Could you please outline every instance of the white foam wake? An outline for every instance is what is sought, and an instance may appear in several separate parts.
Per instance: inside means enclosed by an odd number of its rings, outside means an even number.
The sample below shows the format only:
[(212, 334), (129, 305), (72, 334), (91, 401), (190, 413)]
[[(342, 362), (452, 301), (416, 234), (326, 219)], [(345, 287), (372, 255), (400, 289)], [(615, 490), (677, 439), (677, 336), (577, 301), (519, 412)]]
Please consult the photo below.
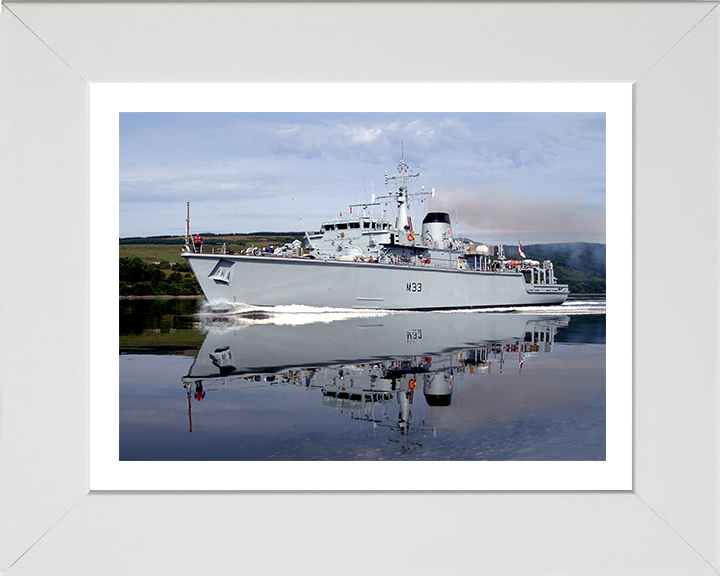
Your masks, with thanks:
[[(235, 327), (252, 324), (299, 325), (314, 323), (327, 323), (356, 318), (380, 317), (392, 314), (423, 314), (423, 312), (382, 310), (374, 309), (347, 309), (298, 305), (276, 306), (256, 306), (240, 303), (211, 304), (204, 302), (197, 314), (203, 322), (216, 325), (221, 324)], [(540, 306), (518, 306), (456, 310), (433, 311), (445, 314), (496, 314), (501, 313), (543, 315), (583, 315), (606, 314), (606, 300), (569, 300), (560, 305)]]
[(299, 325), (313, 323), (327, 323), (355, 318), (374, 317), (382, 317), (392, 312), (385, 310), (355, 309), (343, 309), (327, 307), (316, 307), (300, 305), (274, 306), (256, 306), (239, 303), (210, 304), (206, 302), (201, 305), (198, 316), (208, 318), (219, 318), (234, 325), (265, 323), (279, 325)]
[(518, 306), (490, 308), (473, 311), (483, 313), (512, 313), (542, 315), (587, 315), (606, 314), (606, 304), (604, 300), (602, 301), (568, 301), (559, 305), (531, 306)]

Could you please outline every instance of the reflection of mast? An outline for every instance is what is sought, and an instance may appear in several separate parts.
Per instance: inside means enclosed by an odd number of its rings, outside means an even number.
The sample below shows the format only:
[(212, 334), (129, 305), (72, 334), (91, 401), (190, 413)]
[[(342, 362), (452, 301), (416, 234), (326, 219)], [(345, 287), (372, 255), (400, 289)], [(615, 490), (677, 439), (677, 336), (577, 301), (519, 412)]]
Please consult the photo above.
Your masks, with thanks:
[(189, 423), (189, 431), (191, 434), (192, 430), (192, 426), (191, 405), (191, 390), (189, 386), (188, 385), (187, 390), (188, 409)]
[(406, 391), (399, 391), (397, 394), (397, 398), (399, 406), (398, 425), (402, 435), (407, 435), (410, 421), (412, 416), (411, 407), (413, 400), (414, 389), (410, 389)]
[(408, 455), (417, 447), (422, 448), (423, 443), (411, 440), (411, 432), (421, 432), (424, 438), (427, 431), (432, 431), (435, 435), (435, 429), (423, 420), (418, 424), (412, 424), (412, 407), (414, 399), (414, 394), (417, 387), (417, 373), (402, 371), (398, 364), (394, 364), (381, 380), (390, 381), (390, 391), (383, 393), (383, 399), (387, 400), (395, 396), (398, 406), (397, 419), (391, 418), (387, 411), (388, 404), (382, 403), (383, 411), (381, 418), (376, 417), (374, 413), (378, 403), (368, 403), (362, 406), (364, 414), (357, 416), (355, 412), (351, 412), (350, 418), (358, 421), (372, 423), (373, 428), (388, 428), (392, 432), (399, 432), (401, 438), (397, 439), (388, 435), (388, 443), (396, 443), (401, 444), (401, 454)]

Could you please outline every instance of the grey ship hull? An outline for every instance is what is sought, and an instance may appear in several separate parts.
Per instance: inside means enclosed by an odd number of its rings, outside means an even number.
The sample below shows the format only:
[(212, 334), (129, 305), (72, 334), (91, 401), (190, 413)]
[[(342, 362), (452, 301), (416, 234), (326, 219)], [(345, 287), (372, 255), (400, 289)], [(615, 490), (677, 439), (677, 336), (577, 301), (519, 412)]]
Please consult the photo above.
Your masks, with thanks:
[(402, 310), (425, 310), (561, 304), (568, 296), (567, 286), (554, 284), (528, 284), (522, 274), (515, 272), (487, 272), (375, 263), (266, 256), (249, 256), (184, 253), (209, 303), (234, 302), (260, 306), (301, 305), (320, 307)]

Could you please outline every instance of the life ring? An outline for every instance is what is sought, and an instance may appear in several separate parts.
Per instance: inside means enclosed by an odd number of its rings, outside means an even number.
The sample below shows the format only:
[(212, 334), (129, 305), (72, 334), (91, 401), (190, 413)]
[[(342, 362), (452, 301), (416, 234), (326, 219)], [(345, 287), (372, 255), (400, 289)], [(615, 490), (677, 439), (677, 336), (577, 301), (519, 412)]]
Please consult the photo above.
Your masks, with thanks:
[(416, 380), (412, 379), (409, 382), (409, 390), (414, 390), (416, 387)]
[(343, 233), (340, 234), (341, 238), (344, 238), (345, 234)]
[(413, 233), (408, 233), (407, 238), (409, 241), (413, 241), (415, 237)]

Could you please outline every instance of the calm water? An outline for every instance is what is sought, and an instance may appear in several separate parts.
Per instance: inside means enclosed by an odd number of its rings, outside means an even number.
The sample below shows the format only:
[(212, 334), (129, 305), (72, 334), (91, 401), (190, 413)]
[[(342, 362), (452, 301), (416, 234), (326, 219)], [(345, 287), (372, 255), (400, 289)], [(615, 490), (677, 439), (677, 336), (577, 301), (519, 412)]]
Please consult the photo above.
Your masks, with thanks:
[(558, 307), (505, 312), (397, 313), (314, 311), (300, 308), (268, 309), (236, 309), (215, 315), (196, 300), (149, 300), (120, 302), (120, 459), (127, 460), (605, 460), (605, 299), (578, 298)]

